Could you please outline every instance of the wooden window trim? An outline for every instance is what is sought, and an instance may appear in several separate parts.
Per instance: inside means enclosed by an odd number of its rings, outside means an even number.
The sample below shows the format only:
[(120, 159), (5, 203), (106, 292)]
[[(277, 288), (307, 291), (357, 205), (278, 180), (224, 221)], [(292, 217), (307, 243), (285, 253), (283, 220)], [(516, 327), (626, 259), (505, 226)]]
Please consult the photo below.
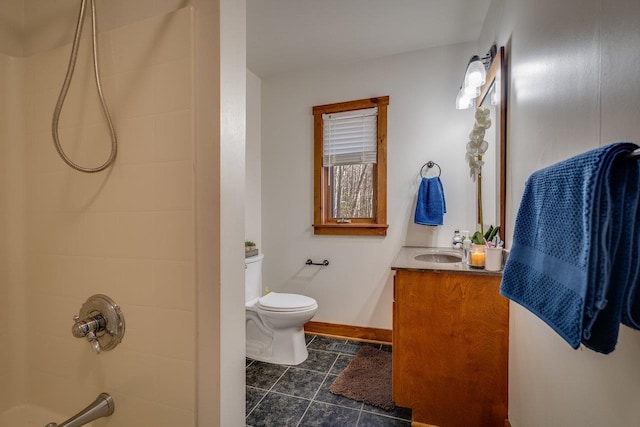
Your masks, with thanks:
[[(379, 97), (317, 106), (313, 106), (314, 125), (314, 234), (321, 235), (367, 235), (386, 236), (388, 227), (386, 214), (387, 208), (387, 197), (386, 193), (387, 183), (387, 109), (389, 102), (389, 96)], [(370, 219), (351, 219), (351, 223), (339, 223), (334, 219), (330, 218), (328, 176), (328, 168), (323, 167), (323, 127), (322, 114), (364, 109), (378, 106), (377, 129), (377, 162), (374, 166), (373, 173), (374, 185), (376, 189), (374, 204), (374, 217)]]

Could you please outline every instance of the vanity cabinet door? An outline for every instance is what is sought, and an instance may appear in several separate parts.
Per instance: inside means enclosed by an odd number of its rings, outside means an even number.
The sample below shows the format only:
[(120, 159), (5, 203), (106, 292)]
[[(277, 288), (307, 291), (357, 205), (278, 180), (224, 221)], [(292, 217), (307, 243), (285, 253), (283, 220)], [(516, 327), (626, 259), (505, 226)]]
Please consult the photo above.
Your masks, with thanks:
[(504, 426), (507, 416), (508, 326), (508, 300), (499, 294), (500, 276), (474, 274), (397, 270), (394, 280), (393, 327), (393, 396), (397, 405), (412, 408), (414, 421), (443, 427), (470, 426)]

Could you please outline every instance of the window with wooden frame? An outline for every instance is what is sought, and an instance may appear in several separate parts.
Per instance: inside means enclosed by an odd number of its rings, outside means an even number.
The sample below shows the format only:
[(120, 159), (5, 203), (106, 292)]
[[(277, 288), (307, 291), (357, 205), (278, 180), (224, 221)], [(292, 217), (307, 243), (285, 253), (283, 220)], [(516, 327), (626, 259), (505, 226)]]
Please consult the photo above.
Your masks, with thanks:
[(313, 107), (314, 125), (314, 234), (331, 235), (378, 235), (385, 236), (388, 228), (386, 213), (386, 172), (387, 110), (390, 98), (386, 96)]

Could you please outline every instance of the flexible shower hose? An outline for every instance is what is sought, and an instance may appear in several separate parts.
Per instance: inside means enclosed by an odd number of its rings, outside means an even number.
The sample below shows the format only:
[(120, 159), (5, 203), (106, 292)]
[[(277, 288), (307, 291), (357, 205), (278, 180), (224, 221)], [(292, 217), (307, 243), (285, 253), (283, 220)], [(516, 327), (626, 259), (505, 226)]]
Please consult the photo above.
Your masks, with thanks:
[(100, 172), (108, 167), (114, 162), (117, 152), (117, 139), (113, 123), (103, 94), (99, 71), (98, 56), (98, 50), (96, 30), (96, 23), (95, 0), (91, 0), (92, 34), (93, 58), (93, 62), (96, 85), (102, 108), (105, 117), (108, 125), (111, 138), (111, 152), (109, 157), (102, 165), (93, 168), (80, 166), (72, 161), (65, 153), (59, 141), (58, 128), (60, 114), (72, 79), (76, 64), (83, 25), (86, 6), (86, 0), (82, 0), (78, 20), (67, 71), (61, 91), (54, 111), (52, 123), (52, 134), (55, 147), (59, 155), (69, 166), (78, 171), (88, 173)]

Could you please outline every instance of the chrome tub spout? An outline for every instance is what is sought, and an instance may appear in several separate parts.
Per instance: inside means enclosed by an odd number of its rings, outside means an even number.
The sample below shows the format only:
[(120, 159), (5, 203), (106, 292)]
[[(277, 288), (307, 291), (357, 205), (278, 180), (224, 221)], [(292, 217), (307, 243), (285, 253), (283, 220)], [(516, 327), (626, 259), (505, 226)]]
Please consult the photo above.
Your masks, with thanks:
[(106, 393), (101, 393), (96, 399), (96, 400), (80, 412), (61, 424), (57, 424), (54, 422), (48, 424), (44, 427), (78, 427), (83, 426), (97, 419), (109, 416), (113, 414), (115, 406), (112, 397)]

